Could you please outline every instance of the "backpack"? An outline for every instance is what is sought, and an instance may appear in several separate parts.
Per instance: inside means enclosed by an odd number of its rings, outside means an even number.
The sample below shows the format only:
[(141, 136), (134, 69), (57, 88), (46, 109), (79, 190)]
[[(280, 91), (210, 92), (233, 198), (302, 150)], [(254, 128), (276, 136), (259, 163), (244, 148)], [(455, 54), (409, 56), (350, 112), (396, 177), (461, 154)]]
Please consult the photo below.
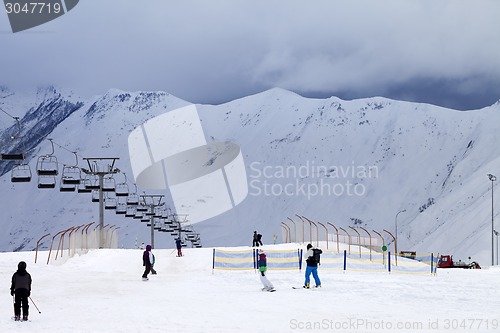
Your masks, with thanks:
[(322, 250), (317, 248), (313, 248), (313, 260), (318, 264), (320, 264), (320, 255), (322, 254)]

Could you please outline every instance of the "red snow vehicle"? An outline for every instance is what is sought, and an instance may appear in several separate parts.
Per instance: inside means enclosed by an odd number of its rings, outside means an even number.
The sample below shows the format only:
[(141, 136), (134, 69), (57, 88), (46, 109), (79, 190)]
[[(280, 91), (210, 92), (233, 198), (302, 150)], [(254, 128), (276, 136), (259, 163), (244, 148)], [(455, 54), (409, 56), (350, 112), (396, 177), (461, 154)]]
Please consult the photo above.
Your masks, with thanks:
[(453, 261), (453, 257), (450, 255), (441, 255), (438, 264), (438, 268), (455, 268), (476, 269), (481, 269), (480, 265), (476, 262), (474, 261), (468, 264), (464, 262), (460, 261), (456, 262)]

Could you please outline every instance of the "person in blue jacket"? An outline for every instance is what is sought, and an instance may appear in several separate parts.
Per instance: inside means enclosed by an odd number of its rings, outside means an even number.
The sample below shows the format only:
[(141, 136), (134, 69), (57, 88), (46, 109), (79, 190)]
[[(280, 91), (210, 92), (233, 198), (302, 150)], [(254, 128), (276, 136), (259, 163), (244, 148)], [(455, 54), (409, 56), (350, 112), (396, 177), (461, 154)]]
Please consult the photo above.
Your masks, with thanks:
[(143, 281), (147, 281), (148, 279), (148, 275), (151, 271), (153, 260), (151, 249), (151, 245), (147, 245), (146, 248), (146, 249), (143, 253), (143, 266), (145, 266), (145, 270), (142, 276)]

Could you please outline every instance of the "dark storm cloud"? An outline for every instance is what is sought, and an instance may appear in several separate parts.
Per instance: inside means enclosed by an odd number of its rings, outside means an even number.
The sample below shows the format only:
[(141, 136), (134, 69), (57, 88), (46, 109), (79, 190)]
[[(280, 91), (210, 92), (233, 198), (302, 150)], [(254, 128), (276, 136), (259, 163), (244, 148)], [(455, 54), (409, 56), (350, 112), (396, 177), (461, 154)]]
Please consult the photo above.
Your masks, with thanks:
[(0, 40), (2, 47), (0, 67), (0, 83), (24, 85), (42, 83), (52, 83), (90, 94), (101, 94), (109, 88), (129, 90), (163, 90), (192, 102), (203, 103), (219, 103), (277, 86), (311, 97), (337, 96), (343, 99), (378, 96), (430, 103), (461, 109), (478, 108), (491, 104), (500, 97), (500, 25), (497, 15), (500, 11), (500, 1), (308, 1), (304, 0), (246, 1), (231, 0), (225, 1), (178, 1), (86, 0), (62, 17), (38, 28), (18, 34), (11, 34), (6, 15), (0, 15)]

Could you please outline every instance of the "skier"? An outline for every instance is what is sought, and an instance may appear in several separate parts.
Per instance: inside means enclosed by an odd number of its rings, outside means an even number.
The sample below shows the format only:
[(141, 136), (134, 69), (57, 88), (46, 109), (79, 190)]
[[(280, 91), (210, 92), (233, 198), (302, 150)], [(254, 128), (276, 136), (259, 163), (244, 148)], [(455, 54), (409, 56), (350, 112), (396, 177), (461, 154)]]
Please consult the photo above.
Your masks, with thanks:
[(267, 258), (265, 253), (264, 250), (260, 249), (258, 251), (258, 268), (260, 272), (260, 279), (264, 287), (264, 288), (261, 289), (264, 291), (274, 292), (275, 290), (272, 284), (267, 278), (265, 274), (267, 270)]
[(150, 273), (152, 266), (153, 259), (151, 251), (151, 245), (147, 245), (146, 248), (146, 249), (143, 253), (143, 266), (145, 266), (145, 270), (142, 276), (142, 280), (145, 281), (149, 280), (147, 276)]
[(256, 247), (258, 247), (260, 243), (261, 247), (263, 245), (261, 240), (262, 236), (261, 234), (257, 234), (257, 231), (254, 231), (253, 238), (253, 245), (251, 246)]
[(31, 285), (32, 281), (31, 276), (26, 270), (27, 265), (24, 261), (18, 262), (18, 270), (14, 273), (12, 277), (12, 281), (10, 290), (13, 297), (14, 295), (14, 319), (17, 321), (21, 320), (21, 308), (22, 306), (23, 317), (23, 321), (28, 321), (28, 308), (29, 310), (28, 298), (31, 292)]
[(177, 251), (177, 257), (179, 257), (183, 256), (182, 251), (182, 242), (180, 238), (181, 237), (179, 237), (175, 239)]
[(307, 265), (305, 273), (305, 279), (304, 288), (310, 288), (310, 277), (311, 272), (315, 281), (315, 287), (317, 288), (321, 287), (321, 282), (319, 278), (317, 270), (320, 259), (320, 255), (323, 251), (321, 249), (313, 247), (312, 244), (307, 244), (307, 251), (305, 255)]

